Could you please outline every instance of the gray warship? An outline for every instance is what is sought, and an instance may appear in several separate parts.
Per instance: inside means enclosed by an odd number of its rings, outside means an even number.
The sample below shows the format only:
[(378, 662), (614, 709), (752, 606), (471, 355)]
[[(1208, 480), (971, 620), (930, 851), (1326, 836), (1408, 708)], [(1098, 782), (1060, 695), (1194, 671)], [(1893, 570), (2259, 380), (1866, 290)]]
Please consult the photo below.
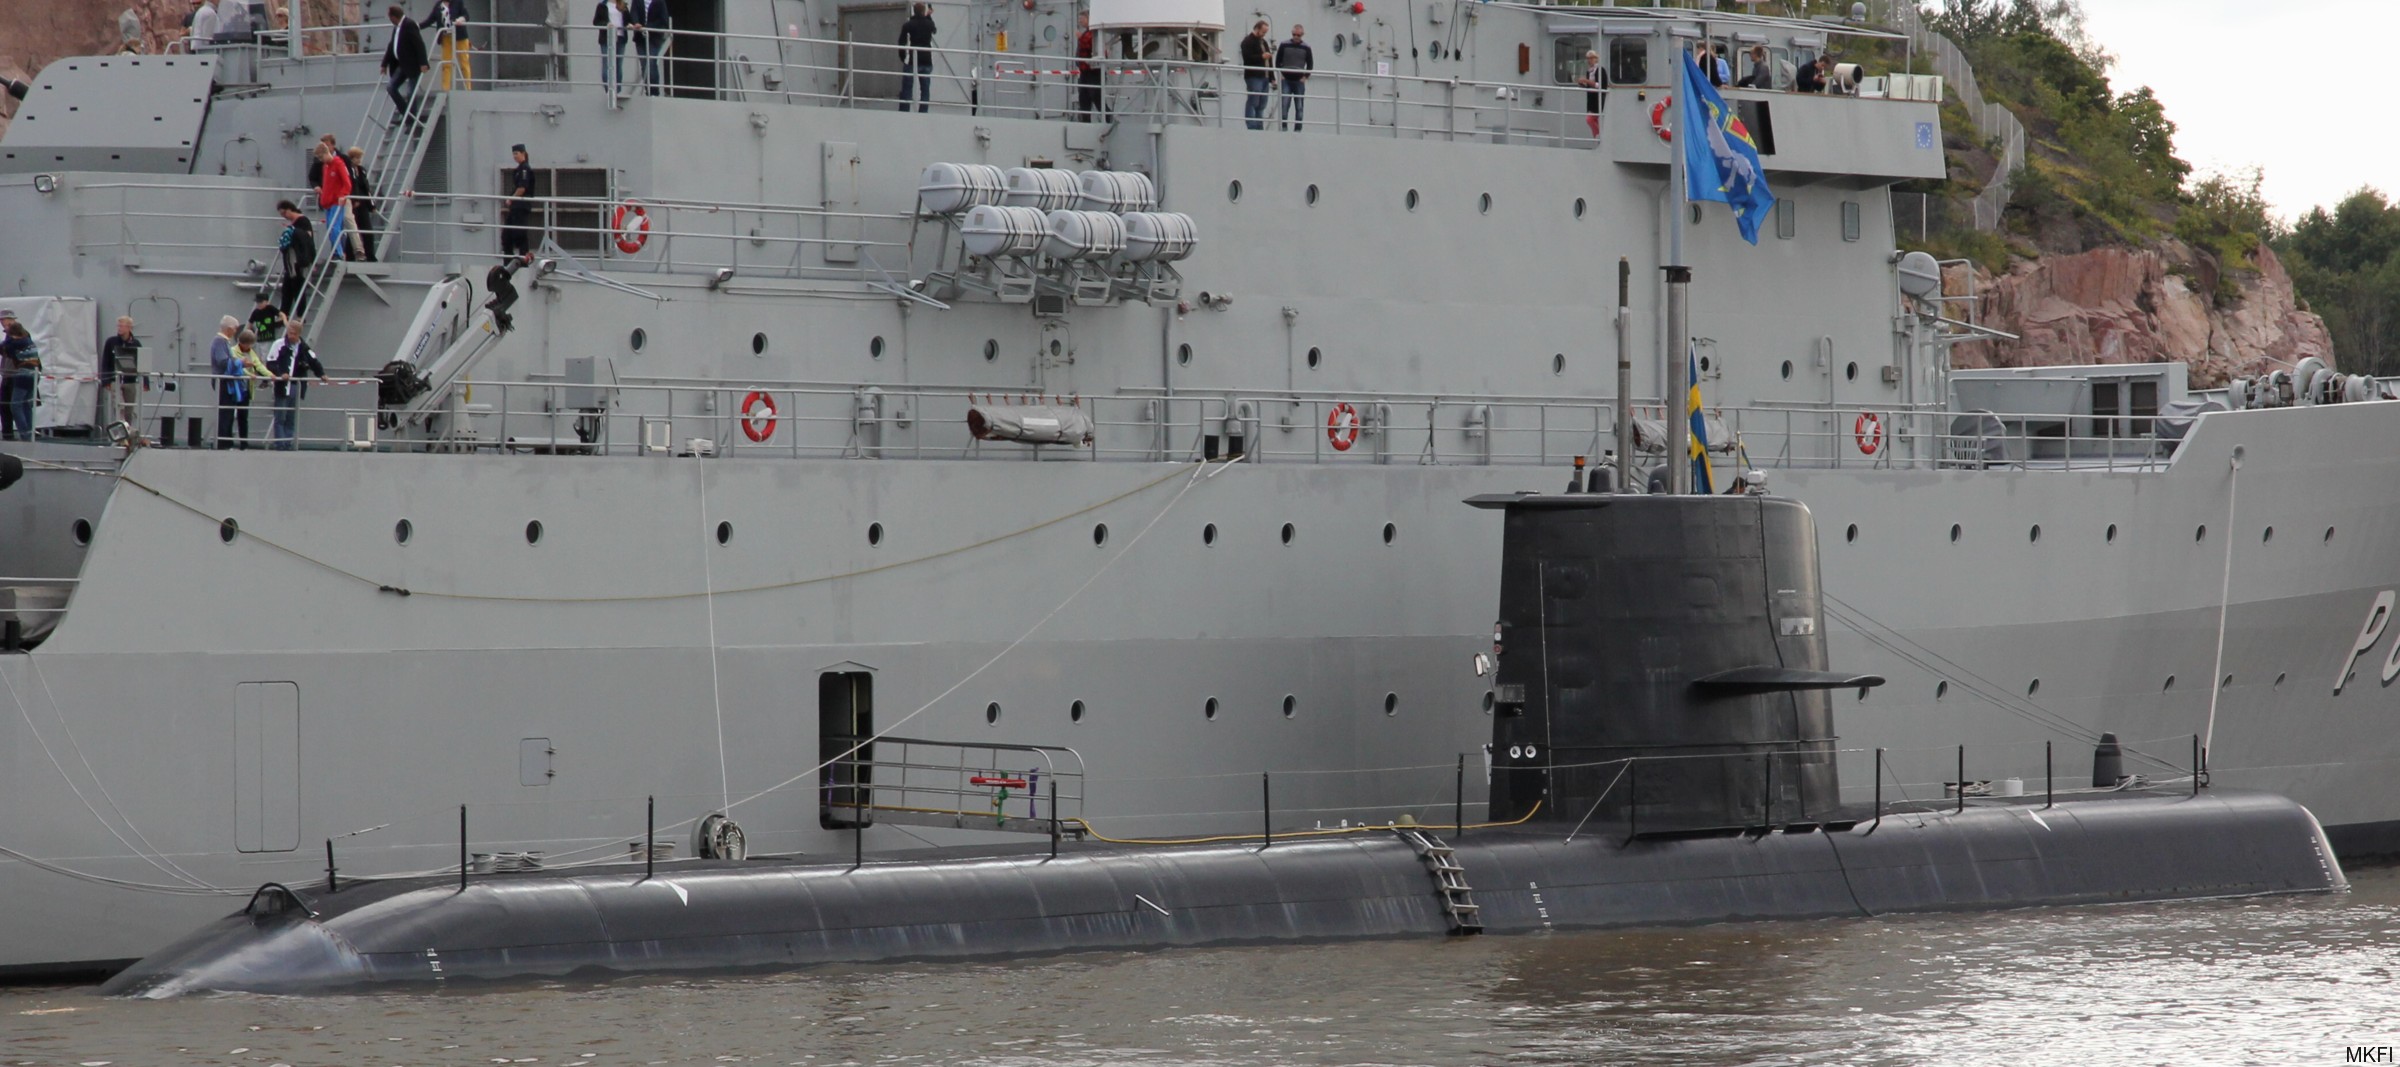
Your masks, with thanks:
[[(1939, 75), (1835, 66), (1833, 94), (1788, 91), (1814, 57), (1922, 44), (1917, 27), (1667, 9), (1485, 3), (941, 2), (923, 55), (897, 47), (902, 5), (678, 0), (654, 65), (570, 5), (478, 1), (465, 63), (437, 46), (404, 114), (378, 71), (393, 25), (294, 26), (156, 55), (67, 58), (40, 72), (0, 144), (0, 232), (16, 280), (1, 300), (43, 345), (36, 439), (0, 445), (26, 472), (1, 494), (0, 975), (103, 970), (157, 949), (271, 882), (660, 858), (784, 855), (925, 847), (1073, 820), (1120, 841), (1388, 819), (1481, 820), (1493, 719), (1526, 699), (1476, 668), (1493, 643), (1499, 519), (1460, 500), (1556, 485), (1585, 456), (1623, 489), (1679, 479), (1685, 382), (1697, 378), (1713, 470), (1804, 502), (1824, 529), (1822, 620), (1831, 656), (1890, 684), (1841, 699), (1843, 797), (1950, 795), (2083, 780), (2096, 742), (2123, 748), (2127, 783), (2203, 777), (2305, 803), (2347, 859), (2400, 847), (2392, 680), (2400, 675), (2400, 515), (2377, 487), (2400, 450), (2388, 385), (2308, 362), (2221, 390), (2193, 390), (2181, 364), (1952, 371), (1949, 347), (1986, 334), (1940, 286), (1940, 264), (1895, 252), (1890, 187), (1944, 174)], [(291, 280), (328, 376), (298, 404), (295, 448), (217, 435), (216, 325), (285, 283), (276, 202), (310, 203), (302, 151), (324, 133), (364, 148), (374, 260), (320, 258)], [(1677, 64), (1698, 41), (1767, 51), (1766, 88), (1729, 88), (1779, 199), (1754, 247), (1719, 204), (1686, 204), (1676, 180)], [(1315, 65), (1300, 94), (1245, 84), (1236, 39), (1262, 19), (1278, 43), (1304, 23)], [(146, 343), (131, 407), (104, 406), (95, 353), (120, 314)], [(532, 158), (531, 256), (502, 257), (513, 144)], [(1612, 81), (1595, 124), (1580, 79), (1596, 51)], [(1691, 269), (1687, 318), (1669, 315), (1669, 265)]]

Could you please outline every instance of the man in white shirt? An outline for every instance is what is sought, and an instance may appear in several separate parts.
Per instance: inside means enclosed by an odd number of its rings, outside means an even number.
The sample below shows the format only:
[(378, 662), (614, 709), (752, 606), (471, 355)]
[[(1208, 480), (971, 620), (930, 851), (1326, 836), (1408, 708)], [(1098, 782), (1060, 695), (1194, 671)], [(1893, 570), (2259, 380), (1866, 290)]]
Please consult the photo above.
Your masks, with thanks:
[(193, 18), (190, 25), (191, 32), (186, 44), (187, 51), (198, 51), (213, 46), (213, 41), (219, 26), (220, 16), (214, 5), (205, 0), (195, 0)]

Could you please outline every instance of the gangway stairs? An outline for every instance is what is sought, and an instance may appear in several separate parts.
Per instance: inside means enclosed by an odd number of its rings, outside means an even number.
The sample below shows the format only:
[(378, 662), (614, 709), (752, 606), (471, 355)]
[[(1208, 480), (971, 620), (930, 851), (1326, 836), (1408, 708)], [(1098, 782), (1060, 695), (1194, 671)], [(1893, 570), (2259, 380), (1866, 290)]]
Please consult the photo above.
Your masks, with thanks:
[(1437, 893), (1451, 924), (1451, 933), (1458, 935), (1478, 934), (1484, 930), (1479, 907), (1472, 899), (1472, 888), (1465, 879), (1465, 869), (1456, 862), (1455, 849), (1427, 830), (1404, 825), (1394, 829), (1397, 835), (1414, 849), (1436, 884)]
[[(441, 83), (443, 67), (439, 64), (420, 79), (412, 121), (394, 123), (396, 109), (386, 93), (372, 92), (353, 144), (367, 147), (367, 183), (374, 193), (369, 199), (375, 208), (378, 260), (389, 263), (398, 249), (402, 221), (413, 199), (411, 192), (449, 102), (449, 93), (433, 88)], [(343, 251), (327, 232), (318, 232), (319, 256), (309, 269), (296, 303), (305, 315), (304, 338), (316, 345), (345, 278), (352, 273), (366, 274), (367, 267), (338, 257)], [(345, 222), (345, 230), (355, 227), (355, 212)]]

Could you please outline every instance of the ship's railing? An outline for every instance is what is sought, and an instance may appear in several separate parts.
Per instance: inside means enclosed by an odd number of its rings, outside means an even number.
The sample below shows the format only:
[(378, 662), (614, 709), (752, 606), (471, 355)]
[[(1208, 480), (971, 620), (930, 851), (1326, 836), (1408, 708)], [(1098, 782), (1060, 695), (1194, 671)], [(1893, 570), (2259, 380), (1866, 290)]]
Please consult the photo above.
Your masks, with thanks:
[[(463, 381), (423, 410), (402, 416), (379, 409), (377, 380), (341, 371), (299, 403), (295, 443), (302, 448), (480, 451), (586, 455), (706, 455), (807, 458), (968, 458), (1049, 461), (1152, 461), (1240, 455), (1254, 463), (1553, 466), (1612, 453), (1617, 428), (1611, 399), (1424, 394), (1284, 394), (1124, 392), (1083, 396), (954, 386), (680, 379)], [(2140, 472), (2170, 465), (2189, 417), (1907, 410), (1888, 406), (1793, 404), (1706, 407), (1703, 421), (1720, 483), (1745, 469), (2062, 469)], [(219, 378), (206, 374), (153, 373), (137, 397), (135, 429), (155, 443), (214, 443)], [(968, 427), (970, 409), (1024, 405), (1076, 406), (1092, 420), (1090, 441), (1047, 445), (975, 437)], [(1632, 406), (1641, 467), (1661, 462), (1667, 408), (1648, 398)], [(264, 447), (273, 408), (268, 382), (252, 380), (250, 447)]]
[[(1101, 119), (1237, 128), (1246, 122), (1247, 90), (1240, 65), (1184, 59), (1073, 58), (1070, 34), (1047, 52), (1009, 52), (951, 48), (926, 48), (930, 69), (905, 76), (928, 84), (931, 110), (955, 114), (1069, 120), (1085, 116), (1077, 74), (1085, 61), (1101, 70)], [(1584, 122), (1584, 90), (1574, 85), (1319, 69), (1307, 79), (1305, 131), (1445, 139), (1482, 139), (1577, 147), (1596, 143)], [(675, 31), (663, 57), (662, 93), (678, 97), (838, 107), (898, 108), (903, 48), (897, 44), (811, 37)], [(593, 27), (486, 22), (473, 28), (474, 87), (531, 90), (599, 87), (603, 48)], [(262, 78), (301, 91), (379, 86), (376, 64), (392, 27), (380, 23), (304, 28), (296, 61), (284, 44), (229, 46), (257, 50)], [(638, 41), (624, 48), (624, 89), (648, 92)], [(1280, 126), (1283, 96), (1278, 76), (1266, 93), (1266, 128)], [(1640, 121), (1634, 100), (1610, 109), (1622, 121)], [(1620, 86), (1625, 97), (1656, 86)], [(1227, 29), (1221, 36), (1228, 49), (1239, 32)], [(1330, 49), (1319, 49), (1326, 63), (1341, 61)], [(1177, 41), (1154, 38), (1147, 42), (1180, 47)]]
[(1075, 832), (1084, 819), (1087, 775), (1082, 755), (1069, 747), (937, 740), (886, 735), (867, 738), (826, 736), (823, 743), (854, 749), (827, 762), (819, 771), (820, 811), (830, 819), (862, 826), (882, 822), (964, 829), (1030, 832)]

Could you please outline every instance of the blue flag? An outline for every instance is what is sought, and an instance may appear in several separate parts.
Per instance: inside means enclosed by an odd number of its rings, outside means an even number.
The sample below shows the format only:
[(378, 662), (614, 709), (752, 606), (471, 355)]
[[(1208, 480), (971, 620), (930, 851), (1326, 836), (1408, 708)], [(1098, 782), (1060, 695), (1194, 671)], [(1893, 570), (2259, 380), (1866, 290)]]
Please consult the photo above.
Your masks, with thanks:
[(1689, 53), (1683, 56), (1683, 97), (1678, 135), (1684, 138), (1687, 197), (1693, 201), (1718, 201), (1731, 207), (1744, 239), (1756, 245), (1761, 227), (1773, 208), (1775, 198), (1767, 186), (1756, 143), (1740, 118), (1709, 82)]
[(1713, 473), (1707, 454), (1708, 443), (1702, 409), (1701, 392), (1697, 376), (1697, 354), (1687, 352), (1687, 368), (1689, 372), (1688, 409), (1690, 436), (1688, 447), (1692, 469), (1692, 485), (1702, 494), (1714, 494)]

